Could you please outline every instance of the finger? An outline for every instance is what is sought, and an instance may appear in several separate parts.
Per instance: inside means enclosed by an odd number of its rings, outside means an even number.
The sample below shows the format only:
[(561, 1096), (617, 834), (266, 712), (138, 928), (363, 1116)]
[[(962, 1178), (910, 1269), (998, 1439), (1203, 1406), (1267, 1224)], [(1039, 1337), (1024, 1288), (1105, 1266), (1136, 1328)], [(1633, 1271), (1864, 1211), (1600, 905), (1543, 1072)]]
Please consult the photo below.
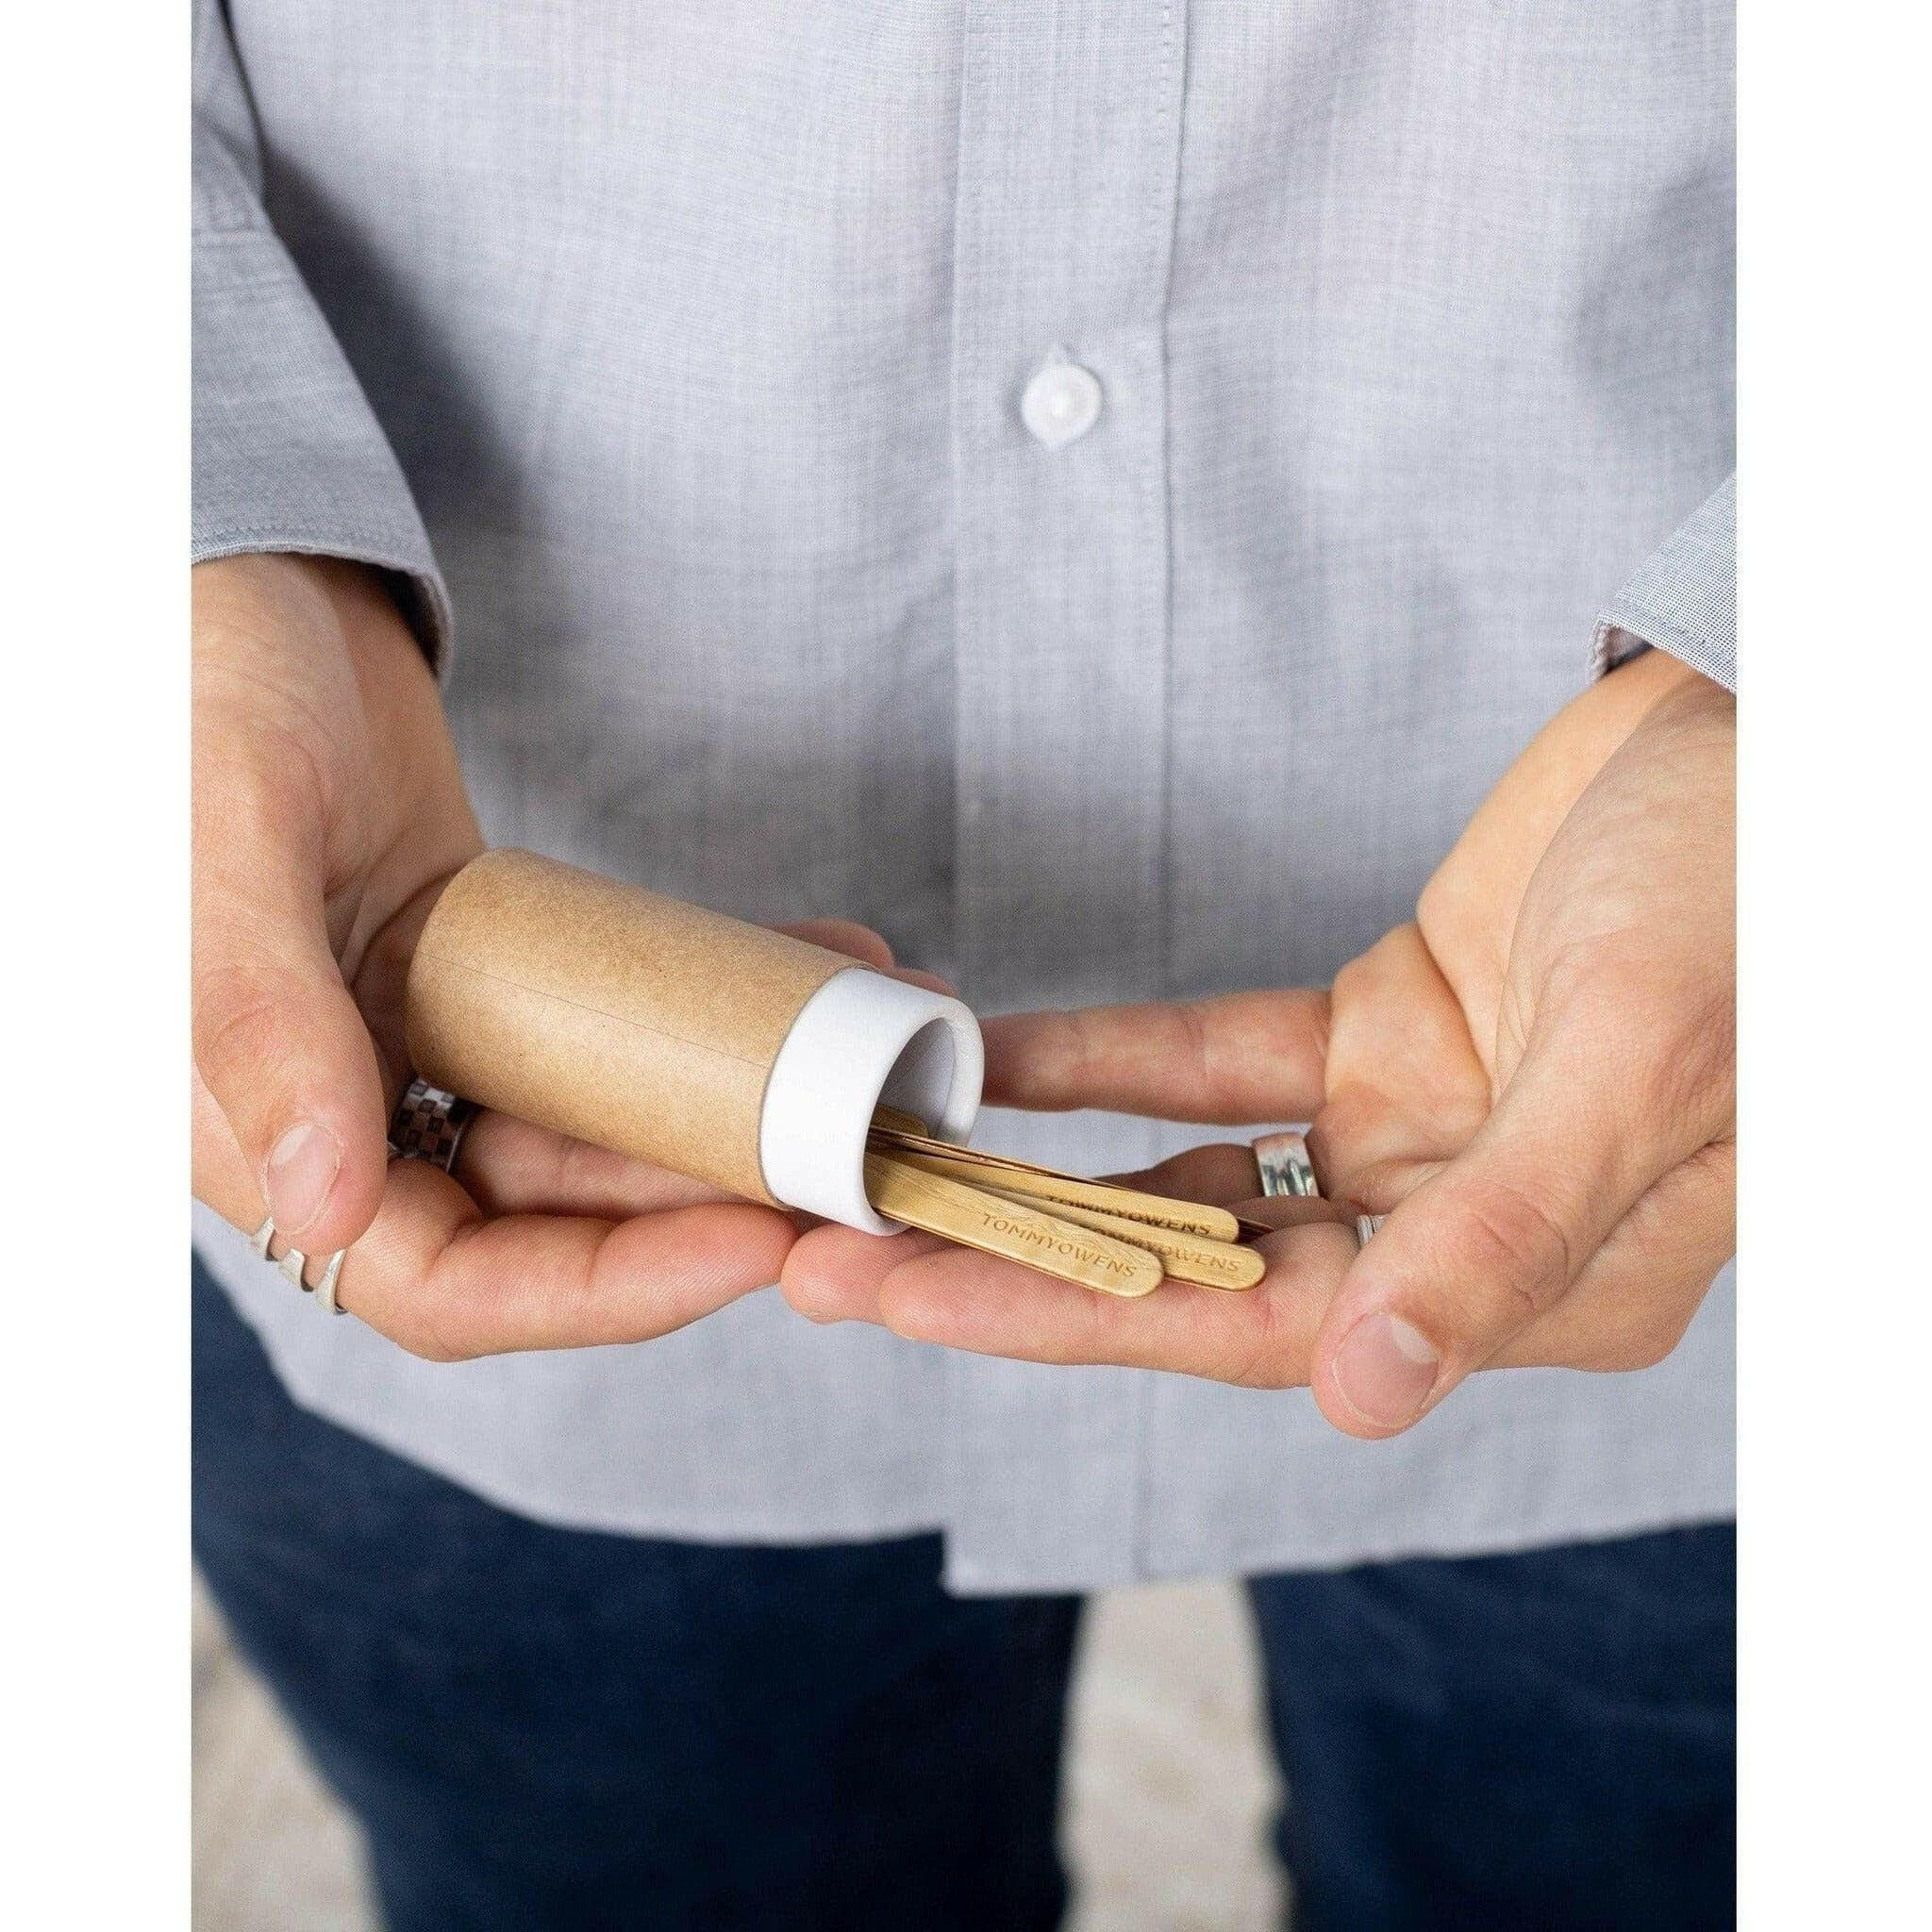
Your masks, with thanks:
[(1679, 1105), (1664, 1089), (1683, 1074), (1660, 1047), (1620, 1055), (1607, 1046), (1618, 1035), (1617, 1016), (1569, 1011), (1541, 1026), (1490, 1118), (1466, 1150), (1403, 1200), (1357, 1261), (1324, 1326), (1313, 1387), (1325, 1415), (1347, 1433), (1376, 1438), (1407, 1428), (1463, 1378), (1550, 1310), (1641, 1196), (1711, 1137), (1704, 1103)]
[(891, 944), (875, 931), (858, 923), (834, 917), (795, 923), (777, 929), (831, 951), (842, 953), (870, 967), (902, 982), (952, 997), (954, 987), (940, 976), (921, 970), (896, 966)]
[(452, 1175), (487, 1215), (541, 1212), (620, 1220), (645, 1213), (733, 1199), (726, 1191), (491, 1109), (484, 1109), (472, 1120), (459, 1144)]
[[(392, 1113), (411, 1074), (405, 1027), (406, 991), (408, 971), (422, 931), (447, 884), (475, 853), (458, 849), (441, 856), (446, 860), (383, 920), (364, 943), (357, 933), (343, 953), (344, 961), (355, 960), (348, 981), (355, 1003), (371, 1036), (383, 1083), (386, 1118)], [(392, 892), (383, 891), (382, 867), (378, 866), (364, 890), (365, 899), (374, 891), (389, 904), (407, 888), (399, 880)]]
[(1455, 995), (1415, 924), (1397, 927), (1341, 971), (1333, 989), (1326, 1072), (1327, 1095), (1307, 1132), (1310, 1159), (1325, 1193), (1358, 1201), (1381, 1213), (1414, 1186), (1419, 1163), (1446, 1160), (1465, 1148), (1491, 1108), (1491, 1082)]
[(953, 1246), (939, 1237), (909, 1230), (892, 1237), (878, 1237), (829, 1222), (804, 1235), (789, 1252), (779, 1281), (782, 1295), (797, 1312), (821, 1324), (850, 1320), (879, 1322), (879, 1292), (887, 1277), (902, 1263)]
[(1328, 1012), (1327, 993), (1307, 990), (1243, 992), (1200, 1002), (1139, 1005), (1006, 1016), (986, 1023), (987, 1103), (1040, 1110), (1098, 1108), (1162, 1118), (1230, 1124), (1307, 1118), (1322, 1104)]
[(878, 932), (858, 923), (840, 918), (818, 918), (781, 925), (776, 929), (812, 944), (845, 955), (874, 969), (884, 971), (894, 967), (894, 957), (891, 945)]
[(1230, 1207), (1237, 1201), (1256, 1196), (1261, 1182), (1252, 1144), (1215, 1142), (1190, 1149), (1142, 1171), (1107, 1177), (1117, 1184), (1179, 1200)]
[(1360, 1209), (1357, 1204), (1317, 1197), (1257, 1197), (1226, 1203), (1242, 1220), (1258, 1223), (1274, 1230), (1315, 1224), (1332, 1224), (1345, 1226), (1353, 1232)]
[(1242, 1219), (1280, 1228), (1308, 1222), (1341, 1222), (1353, 1227), (1359, 1204), (1323, 1196), (1260, 1196), (1255, 1192), (1260, 1179), (1252, 1145), (1217, 1143), (1186, 1151), (1144, 1171), (1108, 1177), (1120, 1185), (1178, 1200), (1225, 1207)]
[(886, 975), (907, 984), (949, 997), (956, 997), (956, 991), (952, 984), (937, 974), (916, 969), (894, 967)]
[[(664, 1175), (667, 1212), (561, 1215), (522, 1213), (491, 1221), (461, 1187), (425, 1161), (392, 1162), (376, 1222), (345, 1257), (336, 1289), (339, 1304), (410, 1351), (434, 1359), (453, 1359), (519, 1349), (649, 1340), (777, 1279), (795, 1231), (778, 1211), (743, 1203), (688, 1205), (675, 1201), (676, 1177)], [(246, 1164), (212, 1098), (196, 1083), (195, 1192), (238, 1224), (246, 1217), (252, 1186)], [(311, 1245), (305, 1279), (317, 1281), (327, 1251)], [(607, 1186), (593, 1164), (579, 1190), (588, 1199)], [(629, 1176), (611, 1191), (641, 1200), (648, 1191)], [(473, 1123), (469, 1137), (505, 1116), (485, 1114)], [(276, 1240), (276, 1259), (295, 1243)]]
[(776, 1210), (742, 1203), (697, 1206), (615, 1221), (589, 1216), (516, 1215), (488, 1220), (457, 1183), (425, 1161), (394, 1162), (379, 1213), (346, 1259), (338, 1286), (339, 1304), (413, 1353), (442, 1361), (508, 1351), (615, 1344), (657, 1338), (777, 1279), (795, 1233)]
[[(1490, 1358), (1483, 1368), (1557, 1367), (1597, 1372), (1620, 1372), (1653, 1366), (1674, 1348), (1716, 1275), (1735, 1251), (1735, 1145), (1722, 1141), (1707, 1147), (1673, 1170), (1642, 1194), (1549, 1310), (1522, 1328)], [(1253, 1217), (1278, 1204), (1267, 1203), (1239, 1210)]]
[(235, 1226), (252, 1234), (263, 1219), (263, 1204), (258, 1178), (254, 1175), (225, 1114), (200, 1076), (191, 1069), (192, 1194)]
[(228, 1124), (265, 1208), (288, 1238), (314, 1252), (345, 1247), (366, 1229), (381, 1197), (386, 1161), (384, 1096), (375, 1050), (336, 962), (325, 929), (320, 853), (309, 828), (310, 808), (293, 791), (268, 782), (230, 788), (222, 832), (196, 841), (193, 971), (193, 1041), (196, 1071)]
[(1357, 1249), (1352, 1230), (1323, 1223), (1273, 1233), (1256, 1243), (1270, 1264), (1264, 1281), (1247, 1292), (1231, 1293), (1168, 1280), (1149, 1296), (1127, 1302), (968, 1250), (948, 1247), (909, 1257), (891, 1269), (878, 1286), (878, 1320), (902, 1337), (977, 1353), (1053, 1364), (1109, 1364), (1162, 1369), (1245, 1386), (1277, 1388), (1305, 1384), (1323, 1311)]
[(921, 1234), (880, 1239), (828, 1225), (801, 1238), (788, 1257), (782, 1284), (789, 1303), (815, 1320), (871, 1319), (906, 1337), (979, 1353), (1048, 1363), (1106, 1363), (1161, 1368), (1254, 1386), (1295, 1386), (1304, 1382), (1320, 1315), (1357, 1249), (1353, 1230), (1325, 1221), (1267, 1236), (1257, 1245), (1269, 1260), (1269, 1274), (1256, 1290), (1232, 1295), (1169, 1280), (1155, 1294), (1128, 1303)]
[(1045, 1110), (1094, 1107), (1175, 1119), (1232, 1123), (1307, 1116), (1321, 1103), (1327, 995), (1309, 991), (1240, 993), (1199, 1003), (1157, 1004), (1005, 1016), (986, 1023), (989, 1103)]
[(1324, 1196), (1357, 1202), (1364, 1211), (1385, 1214), (1464, 1148), (1474, 1129), (1457, 1141), (1444, 1141), (1407, 1114), (1400, 1103), (1366, 1090), (1356, 1090), (1319, 1113), (1306, 1134), (1310, 1162)]

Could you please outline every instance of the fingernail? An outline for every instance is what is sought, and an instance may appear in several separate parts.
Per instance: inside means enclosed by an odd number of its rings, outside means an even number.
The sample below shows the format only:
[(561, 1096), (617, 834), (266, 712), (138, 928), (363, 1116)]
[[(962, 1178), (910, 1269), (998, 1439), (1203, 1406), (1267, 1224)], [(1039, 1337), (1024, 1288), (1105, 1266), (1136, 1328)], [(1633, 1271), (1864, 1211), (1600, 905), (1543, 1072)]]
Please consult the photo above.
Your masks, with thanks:
[(341, 1166), (341, 1148), (332, 1134), (306, 1122), (287, 1130), (273, 1148), (266, 1165), (265, 1192), (278, 1233), (292, 1237), (301, 1234), (319, 1216), (328, 1197)]
[(1441, 1361), (1429, 1341), (1413, 1324), (1384, 1310), (1366, 1315), (1346, 1336), (1335, 1357), (1334, 1376), (1341, 1396), (1363, 1421), (1379, 1427), (1393, 1429), (1407, 1426), (1423, 1411), (1436, 1381)]

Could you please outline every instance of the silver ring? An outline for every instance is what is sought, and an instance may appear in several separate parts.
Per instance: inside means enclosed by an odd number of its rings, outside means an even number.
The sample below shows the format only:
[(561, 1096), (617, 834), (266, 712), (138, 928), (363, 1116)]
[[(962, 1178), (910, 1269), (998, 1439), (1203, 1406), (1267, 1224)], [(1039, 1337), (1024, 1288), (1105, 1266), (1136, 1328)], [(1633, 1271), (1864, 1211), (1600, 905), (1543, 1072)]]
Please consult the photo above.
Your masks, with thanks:
[(337, 1287), (346, 1250), (335, 1252), (326, 1264), (324, 1273), (313, 1291), (318, 1304), (334, 1315), (345, 1315), (348, 1311), (337, 1301)]
[(1365, 1247), (1386, 1220), (1386, 1215), (1364, 1214), (1357, 1217), (1356, 1225), (1358, 1246)]
[(348, 1312), (336, 1301), (336, 1288), (346, 1250), (338, 1251), (328, 1258), (321, 1280), (312, 1289), (305, 1278), (307, 1257), (302, 1251), (291, 1248), (276, 1258), (271, 1252), (276, 1230), (272, 1217), (267, 1217), (251, 1238), (251, 1245), (258, 1257), (273, 1263), (283, 1277), (306, 1293), (314, 1293), (323, 1306), (338, 1315)]
[(388, 1138), (393, 1158), (425, 1160), (451, 1174), (464, 1132), (478, 1110), (475, 1105), (418, 1078), (410, 1081), (391, 1118)]
[(1282, 1132), (1258, 1137), (1252, 1144), (1263, 1197), (1319, 1198), (1320, 1189), (1309, 1158), (1306, 1139), (1301, 1133)]

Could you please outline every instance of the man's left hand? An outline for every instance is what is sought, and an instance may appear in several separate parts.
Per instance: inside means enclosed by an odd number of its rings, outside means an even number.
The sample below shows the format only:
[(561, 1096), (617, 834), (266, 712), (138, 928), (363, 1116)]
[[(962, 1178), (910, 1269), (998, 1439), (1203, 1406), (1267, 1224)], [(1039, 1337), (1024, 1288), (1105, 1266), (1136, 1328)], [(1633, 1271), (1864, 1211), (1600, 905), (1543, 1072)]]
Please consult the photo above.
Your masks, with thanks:
[[(989, 1102), (1027, 1108), (1098, 1108), (1226, 1124), (1310, 1118), (1310, 1146), (1328, 1201), (1256, 1201), (1253, 1156), (1245, 1146), (1204, 1146), (1136, 1179), (1166, 1192), (1226, 1202), (1277, 1228), (1260, 1241), (1269, 1274), (1246, 1294), (1169, 1282), (1144, 1300), (1123, 1302), (916, 1234), (882, 1240), (827, 1225), (794, 1245), (783, 1272), (787, 1299), (815, 1320), (871, 1319), (908, 1337), (1024, 1359), (1155, 1366), (1263, 1388), (1310, 1384), (1326, 1416), (1348, 1434), (1380, 1438), (1408, 1427), (1477, 1368), (1541, 1365), (1612, 1371), (1654, 1364), (1674, 1346), (1734, 1244), (1734, 700), (1710, 681), (1655, 652), (1622, 668), (1566, 707), (1504, 777), (1423, 893), (1417, 915), (1344, 970), (1332, 990), (1247, 992), (1208, 1001), (1016, 1016), (989, 1024)], [(1390, 1217), (1359, 1253), (1352, 1223), (1357, 1207)]]

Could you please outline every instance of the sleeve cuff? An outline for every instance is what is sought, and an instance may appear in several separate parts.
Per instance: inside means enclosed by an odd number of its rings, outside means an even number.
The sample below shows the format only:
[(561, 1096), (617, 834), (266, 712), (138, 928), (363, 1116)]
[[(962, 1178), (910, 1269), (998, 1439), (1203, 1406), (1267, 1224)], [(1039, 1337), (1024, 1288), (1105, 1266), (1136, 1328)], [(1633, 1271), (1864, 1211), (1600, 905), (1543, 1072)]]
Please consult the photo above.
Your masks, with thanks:
[(453, 625), (449, 597), (406, 479), (357, 378), (275, 235), (258, 225), (201, 232), (195, 237), (193, 265), (193, 483), (192, 556), (195, 562), (245, 552), (284, 551), (356, 559), (397, 574), (408, 581), (417, 631), (440, 675), (448, 671)]
[(1736, 643), (1735, 477), (1728, 479), (1644, 563), (1601, 615), (1592, 641), (1592, 675), (1601, 676), (1647, 647), (1661, 648), (1735, 693), (1737, 687)]

